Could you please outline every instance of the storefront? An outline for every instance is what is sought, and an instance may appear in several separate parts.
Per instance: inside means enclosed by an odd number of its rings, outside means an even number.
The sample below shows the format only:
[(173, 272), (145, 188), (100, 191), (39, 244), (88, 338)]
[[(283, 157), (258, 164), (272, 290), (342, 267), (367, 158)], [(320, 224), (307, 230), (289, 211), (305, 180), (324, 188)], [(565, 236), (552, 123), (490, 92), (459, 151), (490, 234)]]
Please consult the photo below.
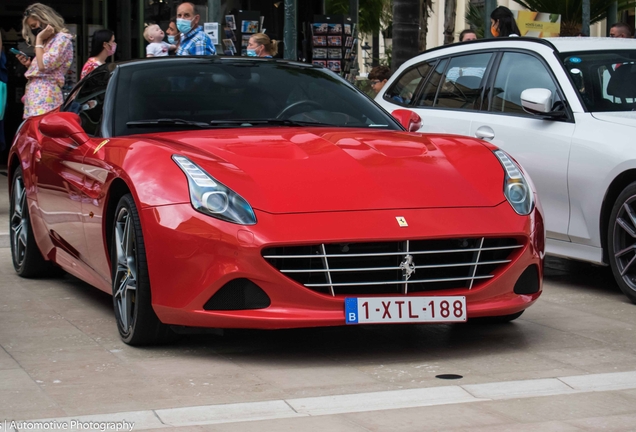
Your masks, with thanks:
[[(89, 56), (92, 33), (102, 27), (114, 30), (118, 45), (114, 60), (119, 61), (145, 57), (145, 42), (142, 35), (145, 26), (152, 23), (159, 24), (163, 29), (167, 28), (170, 18), (175, 16), (177, 7), (183, 1), (171, 0), (54, 0), (45, 2), (63, 16), (70, 31), (75, 34), (75, 57), (67, 82), (67, 87), (72, 86), (77, 79), (82, 66)], [(314, 15), (323, 13), (325, 0), (194, 0), (201, 16), (201, 22), (219, 22), (222, 33), (225, 15), (237, 15), (245, 11), (255, 12), (262, 20), (262, 27), (272, 39), (283, 40), (285, 27), (285, 3), (290, 2), (296, 11), (297, 51), (299, 59), (306, 58), (307, 49), (311, 49), (310, 25)], [(12, 0), (0, 2), (0, 28), (7, 55), (9, 71), (8, 104), (5, 120), (5, 131), (7, 142), (11, 142), (11, 138), (21, 121), (23, 107), (20, 100), (23, 94), (26, 81), (24, 77), (24, 69), (8, 51), (12, 47), (17, 48), (29, 54), (33, 54), (33, 49), (25, 44), (21, 35), (23, 12), (34, 0)], [(4, 162), (6, 150), (0, 156), (0, 164)], [(217, 45), (218, 51), (222, 52), (221, 45)]]

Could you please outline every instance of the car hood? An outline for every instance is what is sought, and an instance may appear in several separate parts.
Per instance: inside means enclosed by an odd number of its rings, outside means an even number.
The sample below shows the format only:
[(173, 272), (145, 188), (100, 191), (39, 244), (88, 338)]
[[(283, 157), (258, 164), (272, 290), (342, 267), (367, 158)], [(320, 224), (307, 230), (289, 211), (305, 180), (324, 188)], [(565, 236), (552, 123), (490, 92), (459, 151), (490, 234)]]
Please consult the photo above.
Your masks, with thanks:
[(599, 120), (634, 127), (636, 127), (636, 112), (632, 111), (622, 111), (620, 112), (598, 112), (592, 113), (592, 116)]
[(503, 169), (491, 150), (480, 141), (465, 137), (360, 129), (307, 128), (240, 129), (170, 133), (157, 135), (152, 138), (172, 146), (175, 153), (185, 155), (216, 179), (241, 195), (256, 209), (272, 213), (292, 213), (334, 211), (419, 208), (495, 206), (503, 201)]

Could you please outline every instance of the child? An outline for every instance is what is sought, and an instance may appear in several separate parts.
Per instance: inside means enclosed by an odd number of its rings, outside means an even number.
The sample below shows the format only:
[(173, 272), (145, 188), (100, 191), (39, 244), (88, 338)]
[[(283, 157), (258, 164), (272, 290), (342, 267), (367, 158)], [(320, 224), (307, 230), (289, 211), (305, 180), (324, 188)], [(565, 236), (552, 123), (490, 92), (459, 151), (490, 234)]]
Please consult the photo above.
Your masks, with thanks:
[(171, 45), (163, 41), (164, 33), (158, 25), (154, 24), (149, 26), (145, 28), (143, 35), (146, 40), (149, 44), (146, 48), (147, 57), (153, 57), (168, 56), (168, 51), (177, 49), (175, 45)]

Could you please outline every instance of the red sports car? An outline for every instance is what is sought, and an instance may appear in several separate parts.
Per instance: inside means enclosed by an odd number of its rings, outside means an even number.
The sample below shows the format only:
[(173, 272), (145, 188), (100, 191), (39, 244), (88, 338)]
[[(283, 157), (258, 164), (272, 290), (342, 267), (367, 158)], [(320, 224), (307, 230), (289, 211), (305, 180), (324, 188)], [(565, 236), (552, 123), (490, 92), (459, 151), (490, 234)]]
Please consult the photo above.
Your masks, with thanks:
[(166, 341), (184, 327), (268, 329), (374, 323), (439, 323), (465, 321), (474, 317), (494, 317), (501, 322), (515, 319), (541, 295), (544, 224), (531, 180), (508, 154), (481, 140), (455, 136), (412, 133), (421, 120), (416, 114), (401, 109), (390, 115), (342, 78), (321, 67), (275, 60), (212, 57), (206, 58), (161, 58), (101, 66), (78, 84), (59, 110), (23, 122), (9, 153), (11, 247), (15, 270), (23, 277), (36, 277), (57, 266), (113, 296), (117, 324), (122, 340), (132, 346)]

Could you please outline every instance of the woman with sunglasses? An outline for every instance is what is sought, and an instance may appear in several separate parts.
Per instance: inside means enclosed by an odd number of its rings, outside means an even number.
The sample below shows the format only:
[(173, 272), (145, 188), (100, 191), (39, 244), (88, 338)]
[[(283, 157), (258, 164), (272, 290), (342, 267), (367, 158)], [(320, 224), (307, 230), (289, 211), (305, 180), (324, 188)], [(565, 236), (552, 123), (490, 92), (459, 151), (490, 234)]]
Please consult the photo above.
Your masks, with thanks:
[(64, 19), (53, 9), (40, 3), (35, 3), (27, 8), (24, 13), (22, 35), (29, 45), (35, 47), (35, 59), (22, 55), (17, 55), (18, 60), (28, 69), (24, 76), (28, 79), (23, 100), (25, 104), (23, 118), (44, 114), (60, 106), (63, 101), (62, 89), (65, 79), (65, 75), (72, 63), (73, 53), (72, 36), (65, 27)]
[(96, 30), (93, 35), (90, 56), (91, 56), (84, 65), (81, 72), (80, 79), (82, 79), (92, 71), (105, 63), (107, 58), (115, 54), (117, 46), (115, 40), (114, 31), (106, 29)]

